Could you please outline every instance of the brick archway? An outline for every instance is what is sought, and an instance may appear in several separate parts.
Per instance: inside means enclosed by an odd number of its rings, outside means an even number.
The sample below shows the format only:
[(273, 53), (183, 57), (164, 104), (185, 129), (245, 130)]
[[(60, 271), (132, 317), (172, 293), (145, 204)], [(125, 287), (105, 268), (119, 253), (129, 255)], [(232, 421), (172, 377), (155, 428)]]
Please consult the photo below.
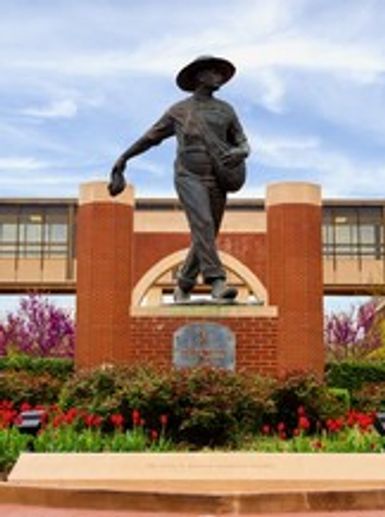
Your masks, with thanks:
[[(167, 256), (159, 261), (150, 269), (144, 274), (134, 287), (132, 295), (132, 306), (136, 307), (140, 305), (144, 297), (151, 287), (168, 271), (183, 262), (189, 249), (185, 248)], [(219, 254), (224, 267), (242, 279), (249, 289), (255, 295), (258, 300), (263, 300), (263, 304), (268, 304), (268, 296), (267, 289), (251, 270), (230, 254), (220, 251)]]
[[(273, 307), (261, 307), (256, 304), (174, 306), (160, 303), (172, 291), (174, 283), (173, 270), (186, 256), (186, 239), (178, 240), (181, 235), (177, 234), (173, 249), (180, 249), (171, 255), (167, 245), (160, 249), (157, 263), (148, 262), (142, 277), (133, 290), (133, 274), (140, 256), (141, 239), (135, 242), (133, 189), (129, 189), (115, 198), (111, 198), (104, 182), (82, 185), (77, 218), (77, 334), (76, 367), (87, 367), (113, 362), (155, 361), (159, 365), (172, 366), (172, 337), (177, 328), (191, 321), (211, 321), (228, 326), (237, 336), (237, 367), (274, 374), (297, 370), (310, 370), (322, 376), (324, 367), (324, 347), (322, 337), (322, 290), (321, 191), (318, 185), (296, 182), (268, 185), (266, 200), (266, 231), (264, 237), (264, 250), (258, 247), (265, 260), (264, 280), (266, 289), (253, 269), (253, 259), (241, 262), (232, 255), (221, 252), (222, 262), (229, 272), (229, 280), (247, 294), (246, 303), (253, 294)], [(198, 286), (197, 292), (204, 292), (205, 287)], [(227, 234), (229, 240), (238, 237)], [(251, 235), (248, 242), (251, 247), (253, 240)], [(134, 244), (139, 244), (138, 249), (134, 252)]]

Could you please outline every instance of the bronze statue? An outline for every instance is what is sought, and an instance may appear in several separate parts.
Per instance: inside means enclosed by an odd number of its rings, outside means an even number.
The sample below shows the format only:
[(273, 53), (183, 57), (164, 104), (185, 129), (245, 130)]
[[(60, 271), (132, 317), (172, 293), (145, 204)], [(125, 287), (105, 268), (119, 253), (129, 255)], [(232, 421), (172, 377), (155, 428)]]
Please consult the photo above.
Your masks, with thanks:
[[(244, 180), (244, 162), (250, 151), (248, 143), (234, 110), (229, 104), (214, 97), (214, 93), (235, 74), (235, 66), (226, 59), (209, 56), (203, 56), (186, 65), (178, 74), (176, 78), (177, 85), (184, 91), (193, 92), (191, 96), (171, 106), (161, 118), (138, 140), (123, 153), (114, 164), (108, 189), (113, 197), (125, 189), (124, 171), (128, 160), (171, 136), (176, 136), (178, 145), (175, 166), (175, 187), (187, 217), (191, 232), (192, 243), (185, 261), (178, 274), (177, 286), (174, 292), (174, 300), (179, 303), (188, 301), (197, 279), (198, 273), (202, 274), (205, 283), (210, 285), (213, 299), (220, 300), (233, 300), (237, 295), (237, 289), (227, 285), (225, 272), (217, 252), (215, 240), (221, 224), (226, 202), (226, 191), (238, 189)], [(229, 180), (230, 176), (235, 178), (235, 184)]]

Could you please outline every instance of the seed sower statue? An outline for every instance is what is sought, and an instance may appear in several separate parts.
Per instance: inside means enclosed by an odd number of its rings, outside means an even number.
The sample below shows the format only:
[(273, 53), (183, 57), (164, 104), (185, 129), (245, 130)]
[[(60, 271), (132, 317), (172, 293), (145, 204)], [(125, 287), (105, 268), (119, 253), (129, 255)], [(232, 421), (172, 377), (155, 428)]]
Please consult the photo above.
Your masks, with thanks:
[(177, 138), (177, 156), (175, 162), (175, 187), (189, 223), (192, 243), (184, 263), (178, 272), (174, 298), (175, 302), (185, 302), (189, 300), (198, 276), (201, 272), (205, 283), (211, 285), (211, 297), (216, 300), (233, 300), (237, 295), (237, 290), (226, 283), (226, 274), (218, 254), (215, 240), (219, 230), (225, 207), (227, 192), (238, 190), (243, 184), (245, 177), (245, 160), (251, 151), (234, 109), (229, 104), (214, 97), (214, 93), (235, 74), (235, 66), (228, 60), (211, 56), (202, 56), (191, 62), (177, 74), (176, 83), (182, 90), (193, 93), (189, 97), (171, 106), (159, 120), (138, 140), (121, 155), (113, 166), (108, 187), (110, 193), (113, 197), (123, 191), (126, 185), (124, 174), (127, 161), (172, 136)]

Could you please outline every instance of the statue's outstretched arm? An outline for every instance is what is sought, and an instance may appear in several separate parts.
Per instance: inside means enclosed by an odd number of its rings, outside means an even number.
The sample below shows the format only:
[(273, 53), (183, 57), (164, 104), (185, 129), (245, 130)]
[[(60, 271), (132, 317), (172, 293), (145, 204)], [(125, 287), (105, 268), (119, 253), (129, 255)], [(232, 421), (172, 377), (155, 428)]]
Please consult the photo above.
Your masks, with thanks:
[(124, 177), (124, 173), (126, 166), (128, 160), (144, 152), (154, 145), (158, 145), (165, 139), (175, 134), (174, 125), (174, 121), (168, 112), (160, 118), (144, 135), (135, 142), (117, 159), (112, 168), (110, 175), (110, 182), (108, 186), (108, 190), (113, 197), (123, 191), (126, 185)]

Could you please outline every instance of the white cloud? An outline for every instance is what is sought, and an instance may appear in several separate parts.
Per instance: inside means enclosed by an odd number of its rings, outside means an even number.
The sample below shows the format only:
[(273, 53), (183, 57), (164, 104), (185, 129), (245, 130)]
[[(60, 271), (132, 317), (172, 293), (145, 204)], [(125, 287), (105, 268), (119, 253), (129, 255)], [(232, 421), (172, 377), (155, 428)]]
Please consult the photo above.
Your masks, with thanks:
[(281, 113), (285, 111), (285, 104), (286, 86), (284, 81), (278, 72), (278, 71), (272, 68), (263, 68), (252, 78), (248, 77), (245, 81), (242, 82), (241, 90), (239, 91), (243, 96), (247, 95), (250, 100), (254, 103), (262, 106), (274, 113)]
[(288, 35), (284, 37), (278, 37), (268, 42), (257, 42), (251, 45), (240, 47), (234, 52), (237, 62), (241, 63), (243, 69), (248, 73), (253, 70), (270, 66), (277, 67), (290, 67), (314, 70), (327, 70), (337, 72), (351, 72), (354, 79), (358, 72), (365, 72), (367, 81), (370, 73), (374, 77), (385, 71), (385, 57), (380, 49), (366, 48), (357, 44), (347, 45), (343, 43), (335, 42), (304, 36), (294, 36)]
[(297, 167), (297, 160), (301, 161), (301, 157), (305, 151), (307, 152), (316, 150), (320, 148), (320, 142), (318, 138), (313, 136), (305, 137), (290, 137), (276, 136), (270, 137), (258, 134), (255, 134), (250, 137), (251, 144), (256, 156), (260, 160), (266, 160), (271, 165), (282, 167)]
[[(223, 44), (216, 44), (215, 47), (223, 48), (222, 52), (235, 62), (244, 74), (252, 74), (268, 67), (286, 67), (313, 70), (328, 70), (332, 72), (350, 73), (352, 79), (361, 81), (363, 73), (366, 82), (371, 82), (385, 71), (385, 59), (382, 48), (369, 47), (354, 43), (347, 45), (343, 42), (333, 42), (304, 35), (293, 35), (288, 34), (271, 36), (268, 41), (255, 39), (252, 43), (241, 43), (235, 39), (226, 37)], [(74, 55), (72, 51), (60, 50), (60, 59), (54, 54), (46, 52), (43, 56), (33, 53), (28, 56), (17, 56), (10, 61), (5, 57), (0, 62), (0, 66), (3, 70), (12, 69), (69, 76), (88, 77), (104, 77), (131, 73), (148, 74), (170, 77), (182, 66), (197, 54), (203, 53), (211, 36), (203, 35), (202, 40), (191, 36), (165, 38), (161, 41), (150, 40), (147, 44), (135, 48), (129, 53), (120, 50), (91, 52), (82, 51)]]
[[(341, 149), (329, 149), (322, 140), (313, 136), (304, 137), (292, 136), (269, 136), (254, 134), (251, 139), (254, 152), (250, 161), (250, 170), (257, 169), (262, 165), (267, 167), (264, 178), (257, 179), (269, 182), (269, 168), (281, 171), (280, 181), (292, 180), (296, 177), (303, 181), (321, 183), (324, 197), (383, 197), (381, 186), (385, 183), (385, 166), (373, 161), (355, 158)], [(262, 187), (257, 187), (258, 194), (262, 196)]]
[[(50, 166), (47, 162), (31, 157), (0, 157), (0, 171), (8, 172), (27, 171), (34, 171), (47, 168)], [(8, 177), (7, 180), (13, 181), (14, 177)]]
[(73, 100), (67, 99), (53, 102), (47, 106), (35, 107), (31, 107), (23, 109), (20, 113), (24, 115), (40, 118), (52, 119), (55, 118), (73, 118), (78, 113), (78, 108), (76, 104)]
[[(165, 9), (160, 2), (158, 6), (151, 3), (151, 11), (146, 13), (146, 1), (142, 7), (120, 5), (115, 7), (86, 4), (78, 7), (69, 6), (63, 17), (47, 8), (42, 21), (41, 16), (33, 15), (17, 39), (19, 28), (12, 25), (13, 33), (3, 37), (8, 45), (0, 55), (1, 67), (61, 75), (75, 75), (79, 77), (101, 77), (134, 72), (165, 76), (175, 73), (180, 66), (198, 54), (213, 52), (228, 55), (247, 73), (270, 66), (359, 71), (368, 74), (377, 74), (384, 70), (384, 58), (382, 50), (371, 38), (370, 32), (362, 33), (362, 24), (355, 22), (355, 35), (348, 30), (349, 21), (362, 17), (362, 6), (349, 4), (344, 9), (345, 23), (338, 33), (335, 26), (341, 26), (341, 19), (333, 19), (334, 4), (326, 2), (326, 10), (331, 14), (326, 18), (330, 26), (317, 27), (317, 17), (304, 17), (304, 12), (311, 7), (311, 2), (304, 0), (277, 0), (261, 1), (242, 1), (238, 4), (219, 2), (203, 6), (200, 1), (186, 8), (174, 3), (173, 9)], [(94, 40), (94, 48), (89, 44), (81, 45), (79, 30), (81, 25), (84, 42)], [(369, 12), (376, 16), (375, 6), (368, 5)], [(44, 51), (37, 51), (39, 40)], [(82, 18), (88, 18), (88, 24), (82, 23)], [(344, 31), (350, 39), (344, 38)], [(377, 21), (373, 17), (372, 25)]]
[(158, 177), (163, 177), (167, 172), (166, 167), (162, 164), (146, 158), (138, 157), (132, 167), (134, 171), (135, 170), (142, 172), (149, 173), (153, 176)]

